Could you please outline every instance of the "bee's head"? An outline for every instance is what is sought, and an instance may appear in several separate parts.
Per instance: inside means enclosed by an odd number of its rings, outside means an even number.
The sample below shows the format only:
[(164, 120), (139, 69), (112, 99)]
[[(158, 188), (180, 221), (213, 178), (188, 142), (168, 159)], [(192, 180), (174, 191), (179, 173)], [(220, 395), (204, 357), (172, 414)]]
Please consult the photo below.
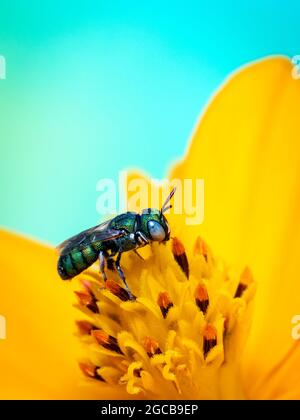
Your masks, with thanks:
[(144, 228), (150, 240), (161, 242), (169, 241), (170, 237), (170, 228), (166, 218), (163, 213), (168, 210), (172, 206), (168, 204), (174, 194), (176, 189), (174, 188), (171, 192), (160, 210), (150, 208), (143, 210), (142, 214), (142, 218), (144, 221)]
[(159, 210), (150, 208), (143, 210), (142, 215), (142, 222), (144, 230), (148, 238), (153, 241), (164, 242), (170, 239), (170, 228), (166, 218)]

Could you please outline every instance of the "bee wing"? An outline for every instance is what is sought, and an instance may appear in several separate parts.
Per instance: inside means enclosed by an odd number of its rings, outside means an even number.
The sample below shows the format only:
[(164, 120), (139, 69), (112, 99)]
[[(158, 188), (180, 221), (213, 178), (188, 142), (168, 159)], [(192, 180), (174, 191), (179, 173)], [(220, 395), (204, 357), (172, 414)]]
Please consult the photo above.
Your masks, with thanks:
[(94, 227), (88, 229), (68, 239), (60, 244), (57, 248), (60, 253), (60, 255), (64, 255), (70, 252), (73, 248), (77, 248), (82, 249), (89, 245), (93, 242), (98, 241), (106, 241), (118, 238), (124, 235), (125, 231), (114, 229), (110, 227), (109, 228), (110, 220)]

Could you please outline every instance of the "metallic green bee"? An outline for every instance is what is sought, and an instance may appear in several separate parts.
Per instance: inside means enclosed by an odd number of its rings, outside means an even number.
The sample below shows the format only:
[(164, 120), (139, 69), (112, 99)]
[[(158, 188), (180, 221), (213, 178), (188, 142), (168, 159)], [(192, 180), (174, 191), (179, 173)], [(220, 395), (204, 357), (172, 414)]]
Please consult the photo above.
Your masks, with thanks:
[[(137, 254), (137, 248), (142, 247), (154, 241), (165, 242), (170, 239), (170, 229), (167, 221), (163, 213), (169, 209), (172, 205), (168, 205), (175, 192), (175, 187), (171, 192), (160, 210), (150, 208), (143, 210), (141, 214), (133, 212), (129, 212), (119, 215), (114, 218), (94, 227), (80, 233), (63, 242), (58, 248), (60, 252), (57, 269), (61, 278), (65, 280), (73, 278), (91, 265), (99, 258), (100, 271), (105, 282), (106, 281), (105, 264), (106, 260), (109, 268), (115, 266), (129, 293), (132, 297), (123, 272), (120, 263), (122, 253), (127, 251), (134, 250)], [(117, 255), (115, 260), (112, 258)]]

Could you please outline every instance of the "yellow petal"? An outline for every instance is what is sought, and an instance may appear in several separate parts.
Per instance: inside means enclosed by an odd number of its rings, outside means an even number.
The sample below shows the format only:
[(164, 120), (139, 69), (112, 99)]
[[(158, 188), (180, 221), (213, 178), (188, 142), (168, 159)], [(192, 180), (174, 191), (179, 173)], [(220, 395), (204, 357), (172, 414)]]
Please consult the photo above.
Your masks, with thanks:
[(55, 250), (47, 246), (36, 243), (5, 231), (0, 231), (0, 264), (1, 280), (0, 313), (6, 320), (6, 340), (0, 340), (0, 398), (4, 399), (97, 398), (109, 398), (120, 397), (120, 392), (116, 393), (107, 386), (100, 387), (84, 383), (82, 375), (78, 367), (78, 359), (80, 351), (77, 337), (73, 336), (74, 330), (75, 309), (71, 308), (74, 301), (71, 284), (62, 282), (56, 272), (56, 266), (57, 256)]
[[(172, 177), (191, 178), (203, 178), (205, 183), (205, 216), (203, 225), (198, 228), (202, 235), (225, 260), (236, 265), (249, 265), (259, 285), (257, 298), (253, 332), (251, 336), (246, 362), (247, 388), (252, 397), (260, 397), (250, 392), (258, 378), (266, 376), (293, 344), (291, 336), (291, 317), (300, 312), (300, 284), (299, 280), (300, 242), (300, 144), (299, 140), (300, 124), (300, 81), (292, 78), (292, 66), (288, 58), (274, 57), (251, 64), (235, 74), (215, 96), (200, 121), (193, 135), (186, 157), (172, 172)], [(287, 378), (280, 391), (290, 390)], [(197, 228), (188, 228), (195, 233)]]

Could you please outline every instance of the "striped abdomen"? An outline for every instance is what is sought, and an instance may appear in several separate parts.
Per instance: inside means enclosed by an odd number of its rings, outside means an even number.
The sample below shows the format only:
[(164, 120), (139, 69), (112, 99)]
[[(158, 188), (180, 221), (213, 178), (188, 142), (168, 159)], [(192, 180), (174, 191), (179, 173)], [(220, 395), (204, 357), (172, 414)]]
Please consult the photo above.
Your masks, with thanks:
[(65, 280), (70, 279), (79, 274), (86, 269), (96, 261), (98, 257), (102, 246), (101, 242), (96, 242), (89, 245), (82, 249), (74, 247), (74, 249), (68, 253), (59, 257), (58, 264), (58, 272), (61, 278)]

